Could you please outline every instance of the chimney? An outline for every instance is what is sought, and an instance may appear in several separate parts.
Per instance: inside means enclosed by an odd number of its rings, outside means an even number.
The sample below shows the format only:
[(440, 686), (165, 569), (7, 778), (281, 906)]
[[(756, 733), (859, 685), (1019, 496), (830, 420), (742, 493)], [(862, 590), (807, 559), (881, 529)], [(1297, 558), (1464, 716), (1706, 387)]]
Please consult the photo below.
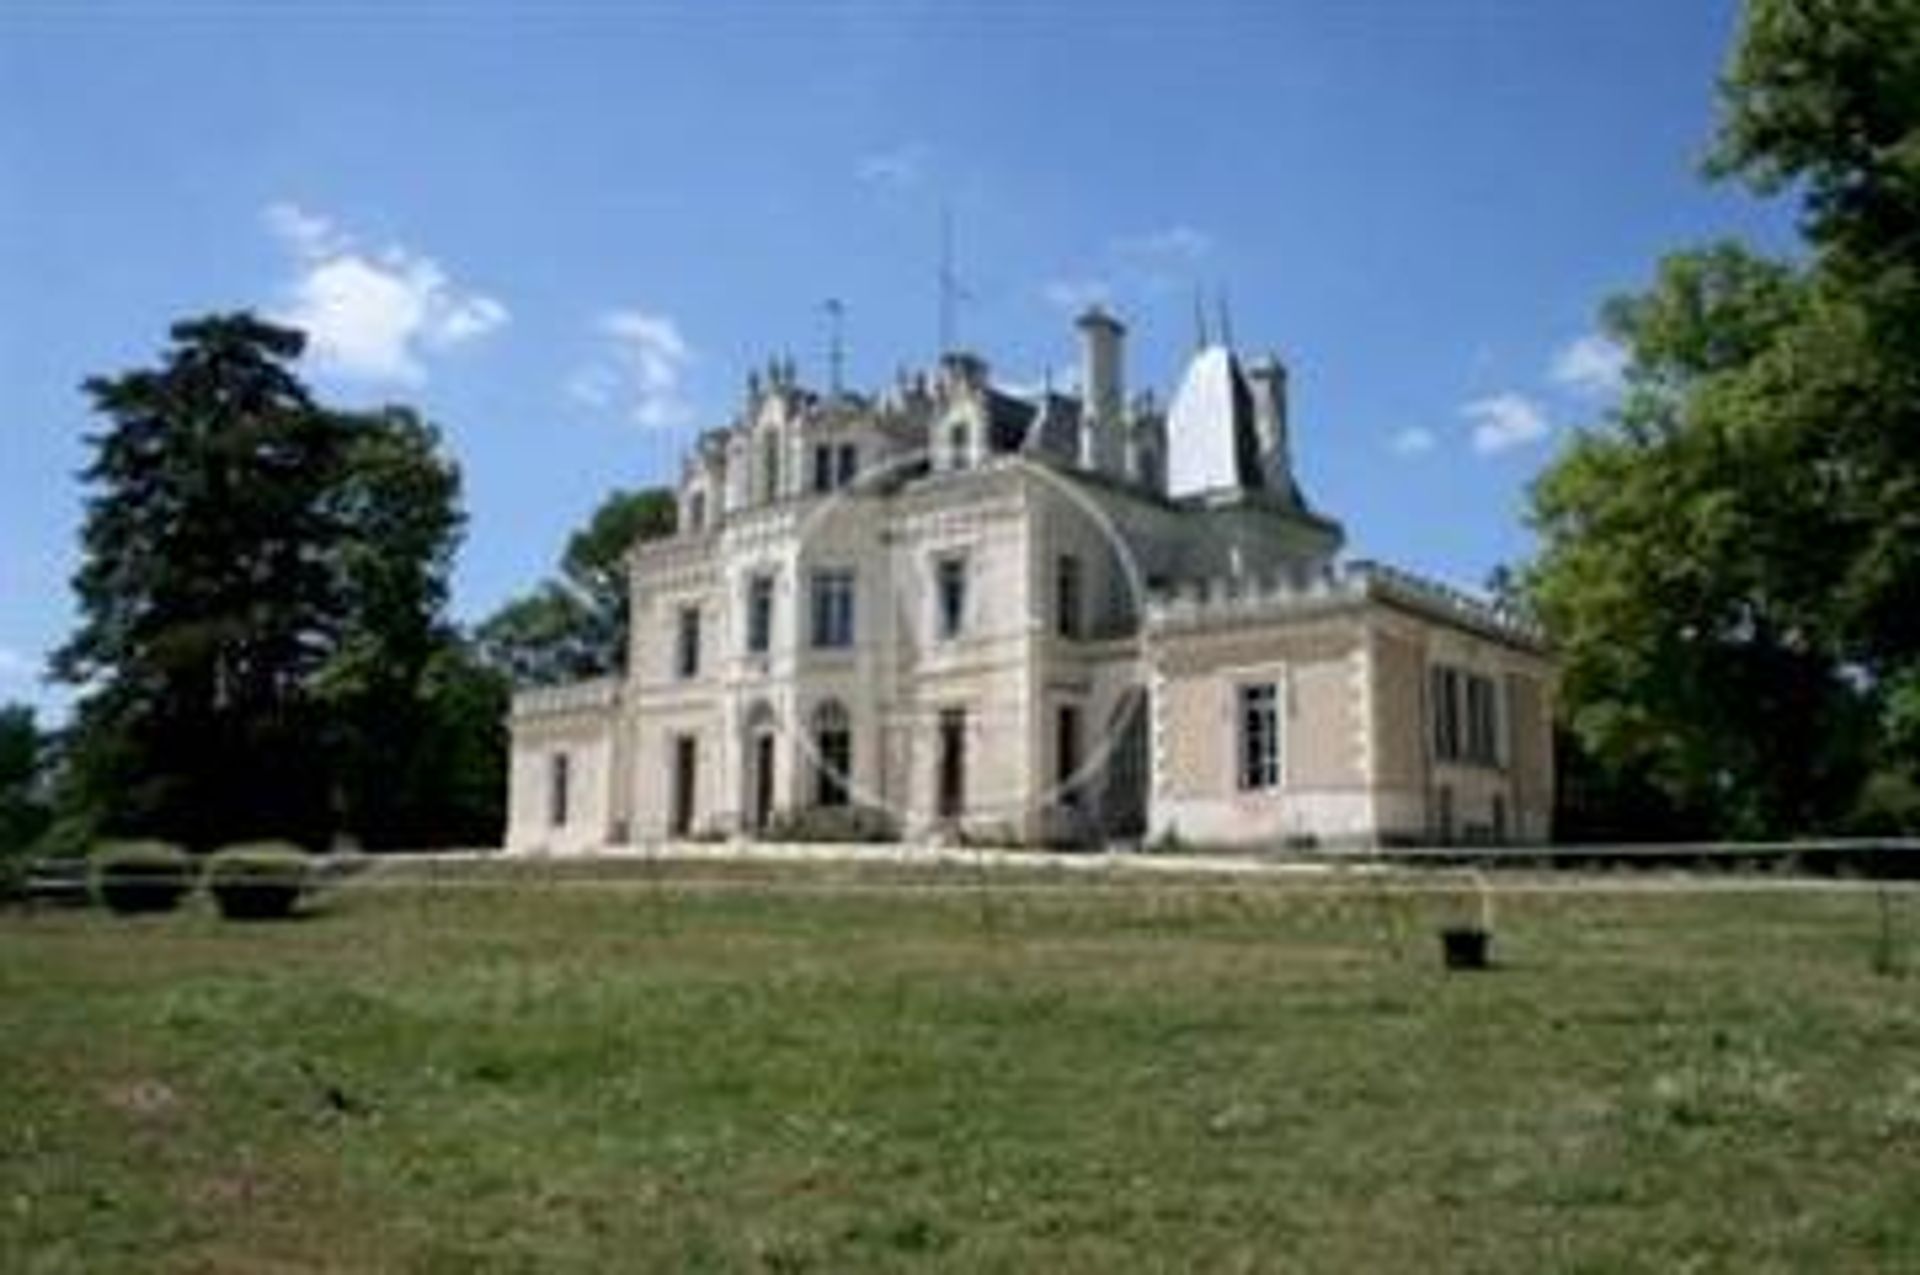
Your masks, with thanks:
[(1124, 324), (1096, 305), (1084, 312), (1076, 322), (1083, 341), (1082, 389), (1084, 411), (1081, 462), (1087, 468), (1118, 475), (1125, 463), (1123, 357)]
[(1125, 332), (1124, 325), (1095, 305), (1081, 315), (1076, 324), (1083, 336), (1083, 392), (1087, 409), (1094, 420), (1103, 425), (1115, 422), (1120, 418), (1123, 399), (1122, 366), (1122, 345)]
[(1285, 497), (1293, 488), (1291, 469), (1288, 412), (1288, 375), (1285, 366), (1276, 356), (1270, 354), (1252, 364), (1247, 373), (1254, 403), (1254, 420), (1263, 484), (1268, 490)]

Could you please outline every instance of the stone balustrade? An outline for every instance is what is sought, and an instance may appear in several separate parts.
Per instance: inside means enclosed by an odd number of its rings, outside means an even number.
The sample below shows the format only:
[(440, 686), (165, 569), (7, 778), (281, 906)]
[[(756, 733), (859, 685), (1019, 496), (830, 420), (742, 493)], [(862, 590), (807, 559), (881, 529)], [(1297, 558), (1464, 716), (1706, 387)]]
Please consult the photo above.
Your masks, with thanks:
[(622, 681), (614, 676), (554, 686), (529, 688), (518, 691), (512, 696), (511, 714), (517, 719), (610, 709), (619, 703)]

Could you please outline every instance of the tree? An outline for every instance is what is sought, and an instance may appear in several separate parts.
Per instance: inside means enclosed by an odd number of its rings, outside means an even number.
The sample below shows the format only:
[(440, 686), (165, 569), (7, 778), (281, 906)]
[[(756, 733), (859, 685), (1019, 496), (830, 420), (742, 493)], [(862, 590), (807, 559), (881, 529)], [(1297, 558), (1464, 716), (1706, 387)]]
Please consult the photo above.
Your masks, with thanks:
[(86, 690), (76, 712), (74, 762), (82, 791), (106, 831), (151, 834), (203, 846), (228, 837), (279, 835), (319, 841), (328, 827), (328, 787), (317, 714), (308, 687), (334, 640), (340, 599), (328, 552), (336, 527), (327, 496), (349, 440), (340, 420), (318, 409), (288, 367), (304, 345), (301, 335), (240, 313), (175, 324), (162, 367), (89, 380), (84, 387), (109, 426), (91, 439), (95, 455), (82, 476), (92, 489), (82, 534), (83, 564), (75, 580), (83, 622), (55, 658), (56, 673)]
[(623, 667), (629, 626), (627, 556), (635, 543), (673, 534), (676, 523), (676, 504), (671, 490), (653, 488), (615, 491), (602, 502), (585, 525), (570, 536), (561, 560), (559, 579), (544, 581), (534, 592), (508, 602), (478, 628), (476, 635), (485, 661), (520, 685), (545, 685), (611, 674)]
[(1533, 487), (1531, 519), (1543, 543), (1524, 585), (1563, 652), (1568, 725), (1601, 773), (1593, 787), (1621, 792), (1650, 783), (1678, 818), (1723, 834), (1783, 834), (1841, 825), (1868, 800), (1920, 775), (1920, 744), (1905, 727), (1920, 674), (1920, 213), (1920, 4), (1915, 0), (1754, 0), (1724, 88), (1725, 110), (1711, 171), (1802, 193), (1812, 257), (1801, 267), (1763, 260), (1731, 244), (1672, 255), (1646, 293), (1609, 303), (1602, 319), (1630, 356), (1625, 394), (1607, 423), (1579, 435)]
[(0, 705), (0, 860), (23, 852), (35, 843), (48, 826), (51, 817), (46, 780), (46, 741), (36, 725), (34, 711), (29, 705), (11, 704)]
[[(450, 818), (467, 841), (502, 780), (498, 766), (482, 781), (439, 768), (473, 761), (491, 735), (471, 721), (479, 674), (445, 615), (449, 573), (460, 533), (459, 476), (432, 427), (404, 407), (346, 414), (317, 404), (289, 368), (303, 347), (302, 334), (238, 313), (177, 324), (162, 364), (85, 385), (108, 426), (94, 437), (80, 574), (81, 628), (56, 656), (56, 671), (83, 689), (72, 733), (66, 804), (103, 832), (161, 836), (199, 848), (270, 835), (321, 846), (343, 831), (371, 844), (436, 844)], [(445, 737), (450, 729), (478, 729), (477, 744), (463, 747)]]
[(442, 841), (442, 786), (454, 778), (439, 771), (440, 751), (427, 746), (442, 708), (433, 698), (441, 683), (429, 674), (437, 661), (459, 657), (459, 639), (445, 617), (451, 567), (464, 520), (459, 505), (460, 473), (442, 451), (437, 431), (407, 408), (391, 407), (345, 420), (351, 439), (332, 495), (340, 536), (333, 549), (342, 601), (339, 638), (314, 682), (325, 711), (334, 768), (336, 813), (341, 828), (368, 846), (431, 845)]

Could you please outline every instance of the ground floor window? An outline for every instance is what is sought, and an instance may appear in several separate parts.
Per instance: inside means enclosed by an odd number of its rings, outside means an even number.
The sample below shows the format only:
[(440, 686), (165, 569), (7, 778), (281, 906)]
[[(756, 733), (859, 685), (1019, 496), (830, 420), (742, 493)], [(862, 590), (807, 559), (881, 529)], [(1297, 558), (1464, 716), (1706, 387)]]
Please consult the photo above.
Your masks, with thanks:
[(1081, 711), (1078, 706), (1069, 704), (1057, 706), (1055, 752), (1058, 799), (1062, 806), (1077, 807), (1079, 803), (1079, 789), (1076, 782), (1081, 764)]
[(571, 763), (570, 754), (558, 751), (550, 756), (548, 775), (548, 812), (550, 825), (557, 828), (567, 824), (570, 816), (570, 795)]
[(966, 800), (966, 709), (955, 707), (941, 710), (938, 731), (937, 808), (939, 816), (944, 819), (957, 818), (964, 812)]
[(697, 762), (696, 739), (691, 735), (675, 735), (672, 741), (672, 786), (669, 816), (669, 833), (677, 837), (686, 836), (692, 829), (697, 789)]
[(1239, 785), (1243, 790), (1263, 790), (1278, 787), (1280, 775), (1280, 747), (1277, 685), (1271, 682), (1245, 684), (1238, 689)]
[(852, 760), (852, 735), (850, 718), (844, 706), (837, 700), (828, 700), (815, 710), (813, 739), (816, 773), (815, 803), (823, 808), (848, 805)]

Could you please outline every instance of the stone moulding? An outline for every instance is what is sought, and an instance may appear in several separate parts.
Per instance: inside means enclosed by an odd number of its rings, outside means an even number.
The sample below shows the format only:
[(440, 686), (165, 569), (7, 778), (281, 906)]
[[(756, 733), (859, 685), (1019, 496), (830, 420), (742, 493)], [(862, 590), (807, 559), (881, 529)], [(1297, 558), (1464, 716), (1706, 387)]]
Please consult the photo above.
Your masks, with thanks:
[(1511, 609), (1439, 582), (1367, 559), (1319, 571), (1269, 577), (1214, 578), (1189, 582), (1149, 596), (1145, 618), (1150, 632), (1173, 632), (1261, 620), (1300, 618), (1370, 600), (1395, 605), (1528, 649), (1544, 650), (1547, 644), (1544, 631)]
[(525, 719), (588, 711), (599, 711), (616, 707), (621, 699), (622, 690), (620, 678), (606, 677), (556, 686), (529, 688), (513, 694), (511, 712), (514, 719)]

